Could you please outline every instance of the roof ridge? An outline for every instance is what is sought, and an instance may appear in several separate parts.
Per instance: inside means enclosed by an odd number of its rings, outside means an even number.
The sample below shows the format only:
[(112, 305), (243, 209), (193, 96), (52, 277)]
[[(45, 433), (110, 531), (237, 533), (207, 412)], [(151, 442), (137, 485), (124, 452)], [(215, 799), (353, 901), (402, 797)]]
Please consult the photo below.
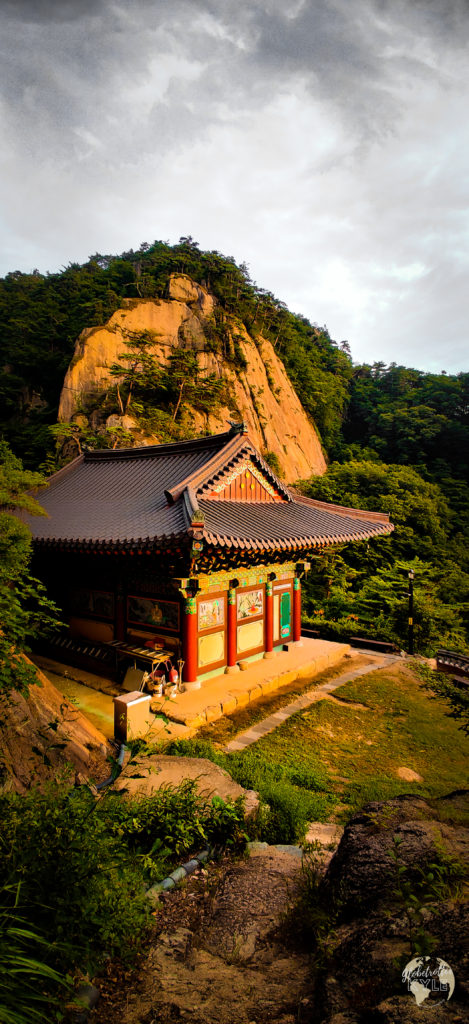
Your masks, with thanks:
[(213, 457), (200, 468), (194, 471), (171, 488), (165, 490), (165, 496), (170, 503), (174, 503), (180, 496), (187, 487), (197, 491), (197, 486), (207, 478), (214, 471), (219, 467), (221, 469), (226, 463), (227, 459), (232, 458), (239, 453), (246, 445), (247, 440), (246, 436), (238, 433), (234, 434), (230, 433), (227, 443), (214, 454)]
[(181, 441), (160, 443), (162, 444), (116, 449), (96, 449), (83, 453), (86, 462), (101, 461), (122, 461), (139, 458), (145, 458), (166, 455), (174, 455), (194, 450), (195, 451), (205, 448), (213, 448), (217, 450), (225, 446), (234, 436), (231, 430), (220, 434), (210, 435), (199, 438)]

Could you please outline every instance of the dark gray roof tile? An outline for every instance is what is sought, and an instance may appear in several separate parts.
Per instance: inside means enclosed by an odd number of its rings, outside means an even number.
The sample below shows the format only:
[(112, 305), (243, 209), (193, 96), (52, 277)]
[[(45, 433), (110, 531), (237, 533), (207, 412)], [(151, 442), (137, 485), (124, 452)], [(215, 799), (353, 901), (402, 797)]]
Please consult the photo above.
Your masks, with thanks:
[(386, 516), (327, 505), (295, 494), (278, 481), (279, 493), (284, 494), (285, 501), (258, 503), (227, 502), (196, 497), (197, 486), (203, 493), (205, 482), (223, 469), (224, 452), (228, 463), (242, 451), (262, 461), (249, 440), (232, 432), (191, 441), (115, 451), (103, 450), (86, 453), (52, 477), (48, 486), (38, 497), (49, 518), (28, 518), (35, 542), (84, 546), (152, 544), (171, 538), (189, 538), (190, 521), (197, 522), (198, 508), (204, 513), (205, 525), (196, 526), (207, 543), (239, 550), (266, 551), (292, 551), (388, 533), (393, 529)]

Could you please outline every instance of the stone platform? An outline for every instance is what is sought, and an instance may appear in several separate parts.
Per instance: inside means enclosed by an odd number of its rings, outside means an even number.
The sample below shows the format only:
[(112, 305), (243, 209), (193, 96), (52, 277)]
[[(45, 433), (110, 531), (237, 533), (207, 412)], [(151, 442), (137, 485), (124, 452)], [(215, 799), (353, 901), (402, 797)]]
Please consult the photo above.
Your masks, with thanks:
[(285, 650), (276, 653), (272, 659), (262, 659), (249, 663), (245, 669), (233, 675), (222, 674), (202, 682), (201, 689), (180, 693), (175, 700), (164, 701), (162, 711), (170, 720), (167, 731), (167, 738), (192, 736), (198, 728), (236, 710), (301, 678), (313, 678), (327, 669), (339, 663), (350, 649), (350, 645), (304, 638), (299, 645), (289, 644)]

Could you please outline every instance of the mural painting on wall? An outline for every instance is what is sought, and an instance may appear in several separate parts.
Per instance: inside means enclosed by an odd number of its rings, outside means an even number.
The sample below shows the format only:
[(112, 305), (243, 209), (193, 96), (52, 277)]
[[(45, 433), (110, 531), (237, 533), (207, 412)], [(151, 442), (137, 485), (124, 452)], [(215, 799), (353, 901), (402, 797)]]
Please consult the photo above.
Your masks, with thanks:
[(80, 588), (71, 592), (70, 599), (71, 610), (73, 614), (84, 617), (93, 616), (109, 619), (114, 619), (114, 596), (112, 592), (96, 591), (85, 588)]
[(263, 613), (263, 589), (258, 589), (243, 593), (238, 593), (237, 598), (237, 618), (242, 619), (249, 618)]
[(213, 598), (205, 600), (199, 602), (198, 611), (198, 626), (199, 630), (207, 629), (211, 627), (222, 625), (224, 624), (224, 598)]
[(128, 601), (127, 616), (129, 621), (139, 624), (145, 624), (157, 627), (179, 631), (179, 605), (175, 602), (157, 600), (144, 597), (129, 596)]

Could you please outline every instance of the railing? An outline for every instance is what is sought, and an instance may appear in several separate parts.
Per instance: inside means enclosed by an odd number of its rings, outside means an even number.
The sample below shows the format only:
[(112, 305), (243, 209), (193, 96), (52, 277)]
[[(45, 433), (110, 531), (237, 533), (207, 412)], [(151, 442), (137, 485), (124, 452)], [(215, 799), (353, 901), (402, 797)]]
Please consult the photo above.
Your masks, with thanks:
[[(369, 637), (350, 637), (344, 636), (343, 638), (339, 637), (335, 638), (339, 642), (349, 643), (354, 647), (364, 648), (390, 654), (396, 653), (399, 649), (396, 644), (378, 639), (373, 639)], [(322, 638), (327, 639), (327, 632), (322, 633), (321, 630), (302, 625), (301, 630), (301, 635), (307, 638), (318, 639)]]
[(469, 678), (469, 657), (461, 654), (457, 652), (453, 652), (445, 649), (439, 649), (436, 654), (437, 668), (438, 671), (453, 673)]
[(378, 639), (374, 639), (367, 637), (359, 638), (361, 637), (350, 637), (349, 642), (354, 647), (365, 648), (369, 650), (375, 650), (382, 653), (387, 653), (391, 654), (395, 653), (399, 650), (396, 644)]

